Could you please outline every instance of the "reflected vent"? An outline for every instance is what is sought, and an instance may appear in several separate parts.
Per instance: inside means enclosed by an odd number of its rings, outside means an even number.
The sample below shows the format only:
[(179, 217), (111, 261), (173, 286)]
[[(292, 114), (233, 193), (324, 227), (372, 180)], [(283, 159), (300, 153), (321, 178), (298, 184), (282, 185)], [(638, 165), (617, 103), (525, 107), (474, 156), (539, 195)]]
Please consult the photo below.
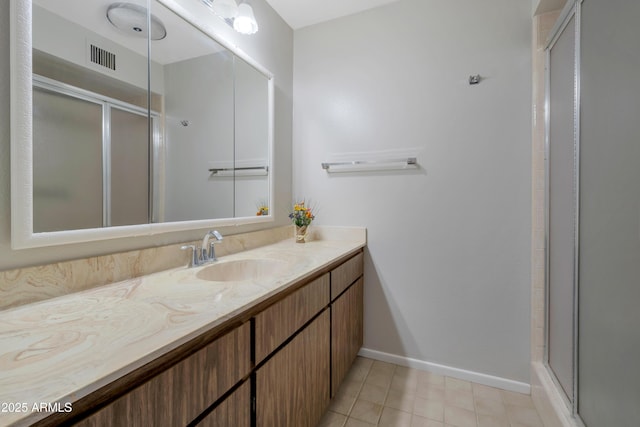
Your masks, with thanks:
[(108, 51), (91, 44), (90, 47), (90, 61), (96, 64), (110, 69), (116, 71), (116, 55)]

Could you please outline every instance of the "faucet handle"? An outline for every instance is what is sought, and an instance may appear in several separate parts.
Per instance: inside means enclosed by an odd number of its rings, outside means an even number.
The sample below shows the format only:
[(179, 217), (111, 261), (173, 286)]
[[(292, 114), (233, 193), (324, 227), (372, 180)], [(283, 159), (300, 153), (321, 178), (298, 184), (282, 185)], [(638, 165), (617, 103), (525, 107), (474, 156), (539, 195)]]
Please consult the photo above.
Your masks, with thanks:
[(223, 236), (216, 230), (214, 230), (210, 232), (216, 239), (209, 242), (208, 255), (208, 259), (211, 261), (216, 261), (217, 259), (216, 255), (215, 254), (215, 249), (214, 245), (221, 242), (223, 240)]
[(191, 249), (192, 250), (191, 259), (188, 266), (189, 267), (197, 266), (199, 264), (198, 251), (195, 245), (183, 245), (185, 246), (181, 246), (181, 250), (187, 250)]

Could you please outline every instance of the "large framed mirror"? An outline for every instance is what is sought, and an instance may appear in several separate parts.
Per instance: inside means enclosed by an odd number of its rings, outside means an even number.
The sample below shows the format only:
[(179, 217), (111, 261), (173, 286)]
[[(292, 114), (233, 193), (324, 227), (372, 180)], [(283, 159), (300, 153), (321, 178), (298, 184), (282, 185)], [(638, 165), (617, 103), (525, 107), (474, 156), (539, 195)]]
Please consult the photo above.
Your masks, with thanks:
[(190, 8), (175, 0), (91, 0), (11, 0), (11, 105), (12, 247), (18, 249), (220, 226), (272, 221), (269, 208), (273, 202), (273, 75), (241, 51), (213, 35), (207, 20), (216, 19), (213, 14), (198, 15), (193, 8), (203, 6), (194, 0)]

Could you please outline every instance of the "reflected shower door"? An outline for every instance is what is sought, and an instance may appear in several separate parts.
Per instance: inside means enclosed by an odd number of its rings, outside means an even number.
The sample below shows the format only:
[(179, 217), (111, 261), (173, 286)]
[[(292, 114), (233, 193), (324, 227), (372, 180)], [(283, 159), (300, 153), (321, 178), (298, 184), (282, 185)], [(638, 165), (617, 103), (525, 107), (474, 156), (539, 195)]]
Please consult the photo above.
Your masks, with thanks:
[(548, 52), (549, 112), (549, 135), (547, 152), (548, 172), (548, 261), (547, 294), (548, 300), (547, 349), (548, 365), (563, 389), (569, 402), (573, 399), (574, 385), (574, 276), (576, 203), (575, 182), (575, 139), (574, 122), (575, 100), (574, 84), (575, 64), (575, 17), (570, 17), (567, 25)]
[(34, 232), (46, 232), (103, 227), (103, 164), (102, 141), (102, 104), (33, 86), (33, 222)]
[(129, 111), (112, 106), (110, 110), (111, 124), (111, 136), (110, 143), (111, 147), (110, 190), (110, 226), (117, 226), (139, 224), (144, 224), (150, 222), (149, 212), (150, 192), (150, 161), (149, 126), (146, 114)]

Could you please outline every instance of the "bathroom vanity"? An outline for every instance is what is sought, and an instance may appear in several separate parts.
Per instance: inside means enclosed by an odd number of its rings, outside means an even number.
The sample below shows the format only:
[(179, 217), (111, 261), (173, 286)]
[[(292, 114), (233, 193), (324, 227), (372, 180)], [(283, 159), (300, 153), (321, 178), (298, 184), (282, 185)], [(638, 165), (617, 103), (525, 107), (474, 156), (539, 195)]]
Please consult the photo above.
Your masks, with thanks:
[[(29, 403), (38, 402), (59, 403), (60, 412), (0, 414), (0, 425), (48, 425), (73, 424), (84, 426), (121, 425), (316, 426), (363, 343), (363, 249), (367, 241), (363, 229), (359, 237), (348, 240), (316, 240), (300, 246), (290, 239), (220, 258), (218, 262), (201, 267), (174, 269), (0, 312), (0, 343), (3, 347), (4, 380), (0, 380), (0, 400)], [(73, 409), (65, 413), (65, 403)]]

